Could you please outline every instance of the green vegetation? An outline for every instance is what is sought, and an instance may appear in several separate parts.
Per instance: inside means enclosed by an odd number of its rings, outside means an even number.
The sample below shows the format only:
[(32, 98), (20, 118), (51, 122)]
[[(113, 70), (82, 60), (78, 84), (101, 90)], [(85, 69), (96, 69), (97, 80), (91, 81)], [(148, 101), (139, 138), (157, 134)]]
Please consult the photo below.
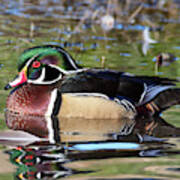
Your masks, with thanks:
[(4, 174), (0, 174), (0, 179), (3, 180), (14, 180), (14, 179), (13, 175), (8, 173), (9, 174), (5, 173)]

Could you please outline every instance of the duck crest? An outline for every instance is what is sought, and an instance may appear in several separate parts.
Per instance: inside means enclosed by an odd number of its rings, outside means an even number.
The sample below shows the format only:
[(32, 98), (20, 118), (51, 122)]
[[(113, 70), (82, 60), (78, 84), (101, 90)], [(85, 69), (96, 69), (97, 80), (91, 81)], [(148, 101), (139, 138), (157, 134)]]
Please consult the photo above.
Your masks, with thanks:
[(29, 59), (38, 54), (41, 54), (40, 59), (41, 62), (45, 64), (49, 64), (58, 65), (62, 68), (66, 70), (72, 70), (76, 69), (77, 70), (80, 66), (76, 64), (75, 60), (72, 57), (69, 53), (68, 53), (62, 48), (58, 46), (52, 45), (44, 45), (42, 46), (38, 46), (25, 50), (21, 55), (18, 62), (18, 70), (19, 72)]

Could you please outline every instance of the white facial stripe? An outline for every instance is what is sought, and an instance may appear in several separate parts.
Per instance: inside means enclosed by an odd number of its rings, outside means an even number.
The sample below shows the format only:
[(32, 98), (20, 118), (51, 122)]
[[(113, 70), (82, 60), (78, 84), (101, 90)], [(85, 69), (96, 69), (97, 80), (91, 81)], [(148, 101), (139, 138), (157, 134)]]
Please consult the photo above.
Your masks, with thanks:
[[(62, 80), (62, 73), (59, 74), (59, 77), (51, 81), (44, 81), (46, 72), (44, 71), (46, 71), (44, 67), (42, 70), (41, 76), (37, 79), (36, 80), (32, 80), (28, 79), (27, 81), (28, 83), (37, 84), (43, 84), (41, 85), (45, 84), (44, 85), (52, 84), (60, 80), (61, 78)], [(49, 66), (55, 67), (56, 69), (60, 69), (56, 66), (50, 65)]]
[(42, 84), (42, 83), (45, 78), (45, 67), (44, 69), (43, 67), (42, 72), (39, 78), (35, 80), (32, 80), (28, 79), (27, 82), (29, 83), (38, 84)]
[(47, 81), (43, 82), (44, 81), (40, 81), (36, 80), (38, 81), (34, 80), (36, 81), (30, 80), (26, 81), (29, 83), (41, 85), (49, 85), (55, 83), (60, 80), (62, 79), (62, 75), (61, 75), (56, 79), (51, 81)]
[(51, 93), (50, 103), (49, 103), (47, 111), (45, 114), (45, 118), (47, 122), (48, 134), (49, 132), (48, 136), (50, 143), (55, 143), (54, 135), (54, 131), (52, 121), (51, 115), (52, 115), (55, 103), (57, 96), (58, 92), (57, 94), (57, 89), (54, 89)]
[(37, 80), (39, 81), (43, 81), (45, 78), (45, 67), (44, 69), (43, 67), (42, 72), (40, 76)]
[(59, 67), (55, 65), (51, 64), (47, 65), (53, 68), (58, 69), (61, 73), (66, 75), (67, 73), (68, 75), (68, 71), (66, 71)]
[(68, 59), (73, 67), (76, 69), (78, 69), (74, 61), (68, 53), (61, 49), (57, 49), (62, 53), (65, 54)]
[[(51, 84), (56, 82), (61, 79), (62, 79), (62, 74), (68, 75), (73, 74), (84, 71), (88, 70), (84, 68), (85, 69), (78, 69), (76, 68), (77, 70), (68, 71), (64, 70), (61, 68), (55, 65), (51, 64), (47, 65), (49, 66), (58, 70), (59, 70), (60, 74), (59, 77), (51, 81), (46, 81), (46, 82), (44, 81), (46, 73), (45, 70), (45, 68), (42, 69), (42, 73), (38, 79), (34, 80), (28, 79), (27, 81), (28, 83), (37, 84)], [(32, 57), (26, 64), (27, 67), (31, 64), (33, 60), (39, 56), (41, 54), (37, 54), (37, 55)], [(65, 51), (62, 52), (66, 53), (66, 55), (70, 57)], [(75, 65), (72, 59), (72, 63)]]
[(40, 53), (34, 56), (29, 60), (27, 61), (26, 65), (28, 68), (32, 61), (34, 61), (40, 54)]
[(50, 64), (47, 66), (50, 66), (57, 69), (62, 73), (66, 75), (75, 74), (81, 72), (86, 71), (89, 69), (87, 68), (86, 68), (74, 70), (67, 71), (55, 65)]

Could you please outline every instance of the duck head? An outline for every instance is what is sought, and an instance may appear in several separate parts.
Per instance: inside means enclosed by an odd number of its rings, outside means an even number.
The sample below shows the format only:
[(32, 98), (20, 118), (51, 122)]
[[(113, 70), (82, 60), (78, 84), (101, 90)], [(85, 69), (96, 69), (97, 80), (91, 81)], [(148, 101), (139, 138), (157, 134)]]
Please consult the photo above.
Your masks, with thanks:
[(38, 46), (25, 50), (21, 55), (18, 61), (18, 69), (19, 75), (11, 82), (7, 85), (5, 86), (5, 90), (9, 89), (9, 88), (18, 86), (24, 83), (29, 83), (41, 85), (47, 85), (55, 83), (61, 79), (63, 74), (69, 74), (73, 73), (78, 72), (80, 67), (79, 67), (69, 53), (62, 48), (58, 46), (52, 45), (45, 45), (41, 46)]
[[(5, 87), (5, 90), (7, 90), (13, 87), (17, 87), (25, 83), (29, 83), (37, 85), (50, 85), (55, 83), (63, 79), (63, 76), (70, 73), (71, 72), (66, 71), (59, 67), (53, 64), (54, 63), (51, 64), (46, 61), (43, 60), (45, 60), (44, 53), (39, 53), (24, 61), (19, 62), (18, 63), (18, 70), (19, 72), (15, 79), (7, 84)], [(18, 60), (20, 61), (22, 59)]]
[(24, 51), (21, 55), (18, 62), (18, 70), (20, 71), (26, 62), (30, 60), (32, 57), (38, 55), (36, 54), (41, 54), (41, 59), (40, 61), (46, 64), (51, 64), (56, 65), (67, 71), (78, 70), (80, 67), (75, 61), (69, 53), (65, 50), (59, 46), (53, 45), (44, 45), (40, 46), (36, 46), (32, 48), (30, 48)]

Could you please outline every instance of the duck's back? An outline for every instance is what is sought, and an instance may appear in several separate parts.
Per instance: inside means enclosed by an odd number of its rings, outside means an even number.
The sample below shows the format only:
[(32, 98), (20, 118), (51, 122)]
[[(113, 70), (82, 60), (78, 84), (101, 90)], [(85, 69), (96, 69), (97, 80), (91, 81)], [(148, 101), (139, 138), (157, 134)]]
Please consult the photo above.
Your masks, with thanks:
[(156, 95), (162, 91), (170, 88), (175, 85), (173, 80), (166, 78), (153, 77), (143, 76), (135, 76), (122, 72), (115, 71), (111, 70), (89, 69), (89, 70), (81, 72), (66, 78), (61, 85), (60, 91), (64, 93), (100, 93), (107, 95), (110, 99), (125, 97), (134, 103), (139, 106), (140, 105), (144, 104), (153, 99)]

